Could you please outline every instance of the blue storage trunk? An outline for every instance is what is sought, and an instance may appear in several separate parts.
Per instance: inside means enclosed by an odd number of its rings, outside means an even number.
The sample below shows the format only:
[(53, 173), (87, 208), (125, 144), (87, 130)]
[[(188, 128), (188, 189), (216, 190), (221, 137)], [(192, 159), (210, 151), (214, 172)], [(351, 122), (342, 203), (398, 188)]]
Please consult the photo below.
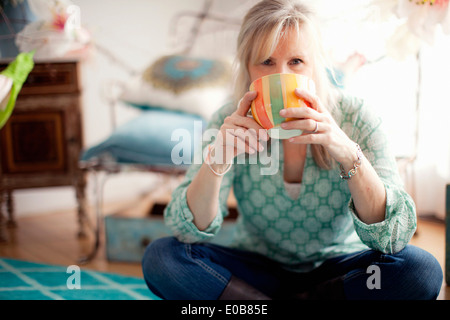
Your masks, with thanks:
[[(162, 237), (171, 236), (172, 232), (164, 223), (162, 215), (134, 216), (119, 214), (111, 214), (104, 217), (106, 240), (106, 253), (108, 261), (137, 262), (141, 262), (143, 254), (148, 244), (157, 239)], [(225, 220), (219, 233), (211, 242), (219, 244), (226, 245), (230, 243), (234, 232), (234, 222)], [(159, 205), (160, 208), (156, 211), (162, 212), (164, 205)]]

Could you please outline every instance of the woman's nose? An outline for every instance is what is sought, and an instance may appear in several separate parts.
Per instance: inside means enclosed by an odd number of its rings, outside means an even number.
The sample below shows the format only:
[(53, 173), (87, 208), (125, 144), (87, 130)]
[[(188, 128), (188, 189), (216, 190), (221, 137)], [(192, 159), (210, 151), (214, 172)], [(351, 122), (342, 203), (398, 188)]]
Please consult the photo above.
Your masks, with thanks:
[(290, 73), (289, 69), (287, 65), (283, 64), (284, 65), (277, 65), (276, 69), (276, 73)]

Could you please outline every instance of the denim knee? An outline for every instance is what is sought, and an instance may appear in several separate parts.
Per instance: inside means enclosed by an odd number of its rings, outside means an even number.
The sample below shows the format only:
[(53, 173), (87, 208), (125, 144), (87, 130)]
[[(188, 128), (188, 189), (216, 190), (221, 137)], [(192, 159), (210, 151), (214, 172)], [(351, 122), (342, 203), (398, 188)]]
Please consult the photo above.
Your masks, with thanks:
[[(442, 270), (440, 265), (433, 255), (422, 249), (408, 244), (404, 249), (399, 252), (392, 254), (386, 254), (379, 252), (370, 250), (366, 252), (364, 261), (364, 267), (361, 269), (356, 269), (346, 275), (344, 282), (345, 293), (348, 299), (405, 300), (432, 300), (436, 299), (442, 286), (443, 276)], [(369, 262), (369, 266), (377, 266), (378, 272), (372, 273), (366, 270), (366, 263)], [(368, 285), (372, 280), (378, 283), (380, 287), (373, 287)]]
[(195, 254), (203, 251), (196, 246), (180, 242), (174, 237), (157, 239), (149, 245), (146, 250), (142, 260), (142, 267), (145, 281), (152, 292), (160, 297), (164, 299), (177, 300), (183, 300), (187, 299), (198, 300), (216, 299), (224, 289), (228, 282), (228, 278), (221, 274), (227, 272), (222, 270), (221, 266), (215, 264), (201, 254)]
[(401, 277), (404, 282), (409, 284), (407, 287), (411, 288), (409, 299), (430, 300), (435, 300), (438, 296), (442, 286), (443, 278), (443, 272), (439, 263), (435, 257), (427, 251), (411, 245), (409, 245), (398, 254), (404, 259), (402, 277)]
[(142, 261), (142, 265), (144, 274), (153, 274), (157, 273), (162, 270), (164, 270), (172, 264), (172, 260), (176, 258), (177, 254), (173, 255), (174, 247), (180, 244), (176, 238), (172, 237), (167, 237), (154, 240), (148, 245), (144, 253)]
[(153, 241), (147, 246), (142, 259), (142, 269), (145, 281), (149, 287), (153, 292), (161, 297), (162, 296), (158, 289), (161, 279), (167, 279), (174, 270), (171, 271), (172, 268), (177, 266), (176, 260), (178, 255), (176, 253), (176, 247), (180, 245), (181, 243), (173, 237), (168, 237), (166, 238), (161, 238)]

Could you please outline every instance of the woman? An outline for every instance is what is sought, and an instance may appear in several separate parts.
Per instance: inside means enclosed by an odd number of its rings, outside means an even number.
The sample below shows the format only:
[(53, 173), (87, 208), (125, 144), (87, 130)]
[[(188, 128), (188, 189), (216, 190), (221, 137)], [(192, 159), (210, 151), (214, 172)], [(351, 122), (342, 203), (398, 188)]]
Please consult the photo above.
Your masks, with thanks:
[[(165, 213), (165, 220), (177, 236), (158, 240), (150, 244), (143, 259), (143, 271), (147, 284), (153, 292), (167, 299), (436, 299), (442, 283), (442, 270), (434, 257), (421, 249), (407, 245), (416, 228), (415, 206), (411, 198), (404, 190), (378, 119), (360, 100), (345, 96), (335, 90), (328, 79), (326, 62), (312, 14), (304, 5), (292, 0), (264, 0), (254, 6), (245, 17), (238, 40), (239, 69), (236, 84), (236, 104), (227, 105), (217, 112), (209, 125), (221, 132), (211, 145), (204, 145), (207, 155), (204, 163), (192, 166), (183, 182), (175, 191)], [(295, 119), (282, 125), (285, 130), (300, 129), (304, 134), (273, 144), (267, 145), (269, 137), (253, 118), (247, 116), (256, 92), (247, 92), (251, 82), (259, 77), (276, 73), (294, 73), (306, 75), (315, 81), (316, 93), (297, 89), (296, 94), (310, 104), (312, 108), (294, 108), (282, 110), (280, 116)], [(232, 246), (226, 247), (207, 243), (219, 230), (227, 211), (226, 202), (232, 186), (237, 201), (239, 214)], [(271, 174), (261, 174), (262, 163), (249, 161), (232, 165), (238, 156), (254, 157), (270, 148), (272, 158), (278, 160), (279, 170)]]

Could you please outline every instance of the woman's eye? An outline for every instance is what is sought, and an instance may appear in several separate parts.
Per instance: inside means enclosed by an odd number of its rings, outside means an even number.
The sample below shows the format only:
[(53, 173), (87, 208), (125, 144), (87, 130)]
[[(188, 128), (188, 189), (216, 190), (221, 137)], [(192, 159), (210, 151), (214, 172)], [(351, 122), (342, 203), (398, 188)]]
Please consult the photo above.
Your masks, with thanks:
[(264, 65), (272, 65), (272, 61), (270, 59), (267, 59), (261, 63)]
[(291, 61), (292, 62), (290, 63), (295, 65), (303, 63), (303, 60), (299, 58), (295, 59), (294, 59)]

